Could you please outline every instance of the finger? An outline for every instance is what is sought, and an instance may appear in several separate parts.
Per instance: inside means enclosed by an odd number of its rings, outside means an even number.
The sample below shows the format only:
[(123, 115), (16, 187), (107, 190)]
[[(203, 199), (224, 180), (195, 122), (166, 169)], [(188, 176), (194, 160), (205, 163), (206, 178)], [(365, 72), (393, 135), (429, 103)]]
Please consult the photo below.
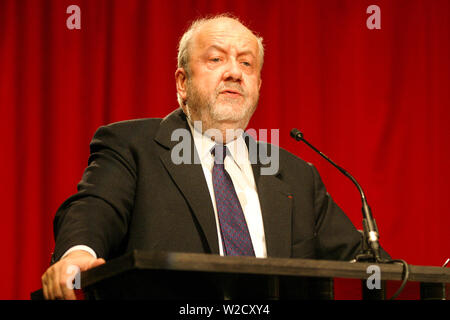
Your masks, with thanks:
[(49, 298), (48, 291), (46, 286), (44, 286), (42, 287), (43, 295), (45, 300), (49, 300)]
[(47, 281), (48, 283), (47, 277), (47, 273), (46, 273), (42, 276), (41, 280), (42, 284), (43, 295), (45, 300), (49, 300), (48, 287)]
[(47, 287), (43, 287), (42, 289), (43, 291), (43, 295), (45, 300), (49, 300), (49, 296)]
[(46, 277), (47, 281), (46, 281), (47, 299), (50, 300), (54, 300), (53, 281), (53, 279), (54, 267), (50, 267), (46, 273)]
[(54, 268), (55, 269), (54, 272), (53, 276), (52, 287), (54, 298), (59, 300), (63, 299), (63, 294), (61, 288), (62, 275), (61, 272), (62, 267), (60, 264), (59, 266)]
[(94, 260), (89, 267), (89, 268), (93, 268), (103, 264), (106, 262), (103, 258), (99, 258), (99, 259)]
[(63, 274), (61, 285), (61, 289), (63, 296), (64, 299), (69, 300), (76, 300), (76, 296), (73, 287), (73, 281), (78, 275), (79, 268), (75, 266), (68, 266), (65, 271), (64, 276)]
[(66, 284), (65, 284), (62, 289), (63, 298), (66, 300), (76, 300), (76, 296), (74, 290), (69, 288)]

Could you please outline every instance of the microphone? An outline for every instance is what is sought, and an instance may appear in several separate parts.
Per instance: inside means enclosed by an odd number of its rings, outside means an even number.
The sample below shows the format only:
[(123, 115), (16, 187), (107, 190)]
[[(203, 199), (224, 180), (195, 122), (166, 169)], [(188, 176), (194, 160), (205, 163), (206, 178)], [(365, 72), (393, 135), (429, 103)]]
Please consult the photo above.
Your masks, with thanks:
[[(374, 259), (377, 263), (382, 261), (380, 254), (379, 236), (378, 229), (375, 221), (372, 216), (371, 210), (368, 204), (365, 194), (363, 190), (355, 178), (320, 151), (312, 145), (306, 140), (304, 138), (303, 134), (300, 130), (293, 128), (290, 133), (290, 134), (295, 140), (304, 142), (306, 144), (330, 163), (348, 178), (350, 179), (357, 188), (360, 194), (362, 203), (363, 225), (365, 242), (367, 242), (372, 254), (368, 253), (364, 253), (357, 256), (356, 260), (364, 260), (366, 261)], [(363, 243), (363, 251), (366, 244), (366, 243)]]

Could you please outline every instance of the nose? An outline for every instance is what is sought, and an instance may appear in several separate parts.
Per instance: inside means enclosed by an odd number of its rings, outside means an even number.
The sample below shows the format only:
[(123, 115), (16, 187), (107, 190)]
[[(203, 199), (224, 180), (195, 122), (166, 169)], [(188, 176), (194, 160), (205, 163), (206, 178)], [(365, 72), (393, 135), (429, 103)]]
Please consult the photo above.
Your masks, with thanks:
[(242, 79), (242, 71), (240, 67), (239, 62), (234, 59), (229, 59), (226, 70), (225, 71), (223, 76), (225, 81), (229, 81), (231, 80), (236, 82), (240, 82)]

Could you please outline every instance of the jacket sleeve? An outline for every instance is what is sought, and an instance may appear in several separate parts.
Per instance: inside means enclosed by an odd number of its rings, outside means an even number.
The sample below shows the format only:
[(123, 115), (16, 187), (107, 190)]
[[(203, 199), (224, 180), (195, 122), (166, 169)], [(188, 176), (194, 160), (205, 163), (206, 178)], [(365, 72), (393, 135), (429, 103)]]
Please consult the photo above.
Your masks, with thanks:
[(61, 258), (65, 251), (76, 245), (85, 245), (93, 249), (98, 257), (109, 258), (121, 250), (126, 236), (133, 206), (136, 182), (136, 166), (130, 147), (123, 137), (127, 136), (110, 126), (99, 127), (90, 144), (90, 155), (87, 166), (77, 188), (78, 192), (66, 200), (57, 211), (54, 221), (55, 248), (52, 259), (52, 263)]

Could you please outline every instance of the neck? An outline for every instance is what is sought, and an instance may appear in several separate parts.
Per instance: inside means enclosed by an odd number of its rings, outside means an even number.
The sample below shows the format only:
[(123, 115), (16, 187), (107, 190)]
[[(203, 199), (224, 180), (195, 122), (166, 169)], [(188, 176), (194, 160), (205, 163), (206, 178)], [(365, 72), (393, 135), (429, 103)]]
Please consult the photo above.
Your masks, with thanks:
[(222, 122), (218, 124), (214, 124), (212, 125), (207, 122), (199, 120), (193, 120), (188, 118), (188, 120), (196, 131), (200, 132), (202, 134), (207, 136), (215, 142), (220, 143), (226, 144), (234, 140), (244, 133), (244, 131), (241, 126), (236, 125), (236, 123), (232, 123)]

